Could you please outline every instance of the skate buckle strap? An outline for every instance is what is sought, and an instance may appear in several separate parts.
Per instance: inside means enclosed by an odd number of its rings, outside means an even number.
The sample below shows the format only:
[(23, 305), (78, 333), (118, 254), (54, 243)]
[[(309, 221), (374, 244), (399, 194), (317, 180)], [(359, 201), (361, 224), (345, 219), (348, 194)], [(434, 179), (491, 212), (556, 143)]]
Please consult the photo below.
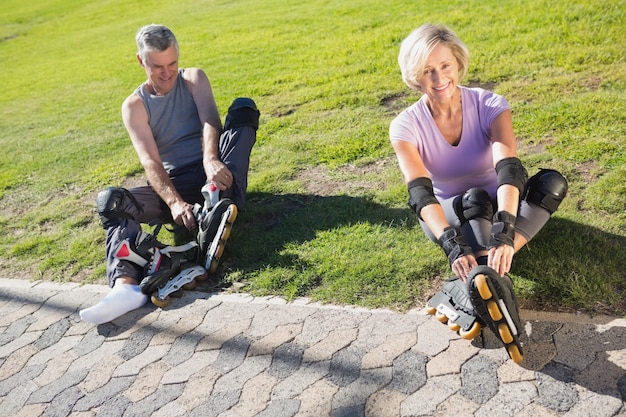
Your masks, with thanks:
[(197, 242), (193, 241), (191, 241), (187, 243), (182, 245), (176, 246), (168, 246), (160, 250), (161, 254), (176, 253), (180, 253), (185, 252), (198, 246)]

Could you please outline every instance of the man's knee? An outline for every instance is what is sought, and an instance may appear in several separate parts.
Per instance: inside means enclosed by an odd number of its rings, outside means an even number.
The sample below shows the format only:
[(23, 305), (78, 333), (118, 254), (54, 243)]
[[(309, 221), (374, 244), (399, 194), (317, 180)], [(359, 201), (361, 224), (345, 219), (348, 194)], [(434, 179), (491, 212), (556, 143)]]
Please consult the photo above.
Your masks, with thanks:
[(229, 108), (224, 127), (225, 130), (243, 126), (250, 126), (257, 130), (259, 126), (259, 119), (260, 113), (254, 101), (249, 98), (240, 98), (235, 99)]
[(538, 173), (533, 176), (527, 181), (522, 199), (528, 202), (539, 206), (545, 209), (551, 214), (555, 212), (566, 195), (568, 190), (568, 184), (566, 179), (557, 171), (549, 169), (541, 169)]
[(487, 191), (481, 188), (471, 188), (462, 195), (456, 198), (454, 202), (454, 209), (462, 224), (463, 224), (470, 220), (481, 218), (491, 221), (493, 216), (493, 202)]
[(138, 212), (142, 211), (141, 206), (132, 194), (127, 189), (118, 187), (110, 187), (100, 192), (97, 197), (97, 210), (104, 229), (118, 224), (123, 219), (135, 219), (134, 215), (126, 210), (127, 204), (133, 205)]

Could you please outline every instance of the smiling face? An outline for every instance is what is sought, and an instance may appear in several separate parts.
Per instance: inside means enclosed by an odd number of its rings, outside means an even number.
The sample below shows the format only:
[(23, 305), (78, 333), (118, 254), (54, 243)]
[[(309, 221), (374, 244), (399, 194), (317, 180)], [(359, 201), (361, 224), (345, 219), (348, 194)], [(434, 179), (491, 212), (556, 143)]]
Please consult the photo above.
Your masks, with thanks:
[(418, 80), (419, 89), (435, 102), (443, 102), (451, 100), (456, 92), (459, 79), (459, 65), (457, 60), (449, 47), (444, 44), (440, 43), (435, 46), (425, 62), (424, 70)]
[(148, 79), (148, 83), (155, 91), (158, 95), (164, 95), (171, 91), (175, 84), (178, 74), (178, 53), (176, 47), (173, 45), (163, 51), (148, 51), (144, 60), (138, 55), (138, 59), (145, 71)]

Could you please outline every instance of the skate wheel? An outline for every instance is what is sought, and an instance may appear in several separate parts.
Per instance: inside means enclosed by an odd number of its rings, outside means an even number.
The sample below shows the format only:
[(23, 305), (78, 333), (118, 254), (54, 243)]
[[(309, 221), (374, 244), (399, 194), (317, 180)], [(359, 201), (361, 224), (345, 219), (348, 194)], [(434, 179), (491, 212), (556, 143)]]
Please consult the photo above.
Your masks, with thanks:
[(182, 288), (185, 290), (192, 290), (196, 288), (197, 284), (195, 280), (192, 280), (192, 281), (183, 285)]
[(233, 204), (232, 205), (228, 207), (231, 209), (231, 212), (228, 218), (227, 217), (227, 222), (231, 224), (236, 220), (238, 212), (237, 206)]
[(492, 298), (493, 296), (488, 286), (486, 276), (482, 274), (475, 276), (475, 285), (480, 295), (483, 300), (488, 300)]
[(427, 314), (431, 315), (435, 315), (437, 310), (433, 307), (427, 304), (426, 309)]
[(490, 316), (491, 317), (493, 321), (500, 321), (502, 318), (502, 314), (495, 301), (489, 301), (486, 306)]
[(197, 282), (202, 282), (206, 281), (209, 277), (209, 273), (207, 272), (205, 272), (205, 273), (201, 275), (196, 277), (195, 280)]
[(512, 343), (514, 339), (509, 330), (508, 326), (504, 323), (498, 325), (498, 332), (502, 341), (506, 344), (508, 344)]
[(447, 323), (450, 330), (456, 332), (460, 330), (461, 328), (462, 327), (458, 324), (454, 322), (450, 321), (447, 322), (449, 323)]
[(519, 364), (523, 361), (523, 357), (517, 345), (513, 344), (514, 345), (507, 346), (507, 351), (510, 357), (514, 362)]
[(170, 297), (168, 296), (166, 296), (164, 300), (159, 299), (156, 295), (152, 295), (151, 298), (152, 303), (156, 306), (161, 308), (165, 308), (171, 301)]
[(442, 323), (444, 323), (444, 324), (448, 322), (448, 317), (445, 315), (439, 312), (438, 311), (435, 315), (436, 319)]
[(224, 228), (221, 238), (223, 240), (227, 240), (230, 236), (231, 229), (231, 225), (227, 223), (225, 227)]
[(480, 334), (482, 327), (478, 322), (475, 322), (471, 328), (467, 331), (464, 331), (462, 328), (459, 332), (459, 334), (463, 339), (468, 340), (472, 340), (478, 336)]
[(215, 254), (213, 255), (212, 260), (209, 271), (210, 273), (214, 273), (217, 269), (219, 262), (220, 259), (224, 251), (225, 246), (223, 241), (220, 241), (220, 243), (217, 248)]

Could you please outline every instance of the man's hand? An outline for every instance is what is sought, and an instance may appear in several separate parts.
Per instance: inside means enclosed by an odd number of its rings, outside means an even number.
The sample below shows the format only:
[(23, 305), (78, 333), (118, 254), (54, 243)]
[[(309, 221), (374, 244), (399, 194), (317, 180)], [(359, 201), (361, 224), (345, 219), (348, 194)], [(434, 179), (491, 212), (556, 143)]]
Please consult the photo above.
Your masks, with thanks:
[(194, 230), (197, 226), (195, 218), (193, 212), (193, 206), (183, 201), (172, 204), (170, 208), (172, 217), (176, 224), (185, 226), (190, 231)]
[(212, 160), (206, 168), (207, 172), (207, 182), (212, 182), (216, 185), (219, 190), (224, 190), (228, 189), (232, 186), (233, 182), (233, 176), (229, 169), (227, 168), (225, 164), (218, 160)]

